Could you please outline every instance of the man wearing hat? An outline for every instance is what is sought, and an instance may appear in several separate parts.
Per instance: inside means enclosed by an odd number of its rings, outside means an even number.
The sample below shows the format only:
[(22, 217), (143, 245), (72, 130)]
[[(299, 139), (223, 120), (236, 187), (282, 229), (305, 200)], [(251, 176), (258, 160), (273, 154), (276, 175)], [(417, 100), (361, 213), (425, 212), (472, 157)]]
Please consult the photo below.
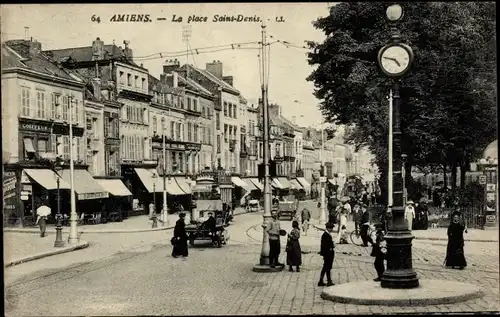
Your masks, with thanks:
[(278, 211), (273, 209), (271, 213), (272, 217), (268, 224), (266, 230), (269, 236), (269, 242), (270, 248), (269, 255), (270, 267), (273, 268), (277, 266), (285, 266), (279, 262), (280, 246), (280, 230), (281, 232), (280, 223), (278, 217)]
[[(331, 278), (331, 271), (333, 264), (335, 254), (334, 249), (335, 247), (332, 235), (334, 224), (328, 221), (325, 225), (325, 230), (321, 238), (320, 254), (323, 258), (323, 265), (320, 276), (320, 281), (318, 282), (318, 286), (333, 286), (334, 284)], [(325, 274), (327, 278), (327, 284), (324, 283), (324, 278)]]
[(368, 231), (370, 224), (370, 214), (367, 208), (367, 205), (361, 202), (360, 206), (362, 213), (360, 221), (360, 234), (363, 242), (363, 246), (366, 247), (368, 246), (368, 242), (370, 241), (370, 237), (368, 235)]
[(416, 215), (415, 213), (414, 202), (411, 200), (409, 200), (405, 209), (405, 218), (407, 222), (408, 226), (408, 230), (412, 231), (412, 225)]
[(386, 259), (387, 249), (386, 243), (384, 239), (384, 225), (381, 223), (376, 223), (374, 226), (376, 230), (375, 237), (375, 243), (372, 244), (372, 249), (371, 256), (375, 257), (374, 266), (376, 270), (377, 274), (377, 278), (374, 279), (374, 281), (381, 281), (381, 279), (385, 270), (385, 266), (384, 261)]

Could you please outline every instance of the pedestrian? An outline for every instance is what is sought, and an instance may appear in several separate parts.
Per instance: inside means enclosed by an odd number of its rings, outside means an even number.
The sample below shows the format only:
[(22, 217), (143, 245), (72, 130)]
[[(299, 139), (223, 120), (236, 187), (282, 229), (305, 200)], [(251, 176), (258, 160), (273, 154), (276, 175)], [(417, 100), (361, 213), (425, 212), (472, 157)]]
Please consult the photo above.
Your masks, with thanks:
[(355, 202), (354, 205), (352, 215), (352, 219), (354, 223), (355, 227), (355, 231), (358, 232), (359, 228), (359, 223), (361, 219), (362, 211), (359, 202)]
[(151, 201), (149, 205), (149, 219), (151, 220), (153, 219), (153, 215), (155, 212), (155, 206), (153, 202)]
[(346, 235), (345, 234), (345, 232), (347, 225), (347, 213), (345, 209), (343, 209), (340, 214), (339, 225), (339, 231), (337, 237), (337, 241), (335, 242), (339, 243), (341, 242), (342, 234)]
[(415, 219), (416, 215), (414, 206), (414, 202), (411, 200), (409, 200), (405, 209), (405, 218), (408, 224), (408, 230), (410, 230), (410, 232), (413, 228), (413, 220)]
[(360, 205), (362, 213), (360, 221), (360, 234), (363, 242), (363, 246), (366, 247), (368, 246), (368, 242), (370, 241), (370, 237), (368, 235), (368, 231), (370, 224), (370, 214), (365, 204), (361, 203), (361, 205)]
[(36, 212), (37, 216), (36, 224), (38, 224), (40, 229), (40, 237), (45, 237), (46, 229), (47, 218), (51, 213), (51, 209), (52, 208), (48, 207), (48, 203), (47, 201), (43, 201), (39, 207), (38, 207)]
[(302, 264), (301, 253), (301, 249), (299, 240), (300, 238), (300, 232), (299, 225), (298, 221), (292, 221), (292, 229), (288, 236), (287, 244), (286, 248), (287, 256), (287, 264), (289, 267), (289, 271), (293, 273), (293, 266), (297, 267), (296, 268), (296, 272), (300, 272), (300, 265)]
[(334, 284), (331, 278), (331, 271), (333, 264), (335, 254), (334, 249), (335, 247), (333, 239), (331, 235), (333, 231), (334, 224), (329, 222), (325, 224), (326, 229), (321, 238), (320, 254), (323, 258), (323, 266), (320, 275), (320, 279), (317, 286), (325, 286), (324, 279), (325, 274), (327, 278), (327, 282), (326, 286), (333, 286)]
[(307, 235), (308, 227), (309, 227), (309, 223), (311, 216), (311, 215), (310, 211), (306, 208), (304, 208), (301, 213), (301, 221), (303, 230), (305, 235)]
[(452, 220), (449, 226), (447, 231), (448, 239), (447, 251), (445, 261), (445, 266), (450, 268), (457, 269), (464, 269), (467, 265), (467, 263), (464, 254), (464, 239), (463, 232), (467, 233), (467, 228), (460, 221), (460, 215), (456, 213), (452, 216)]
[(278, 217), (278, 213), (275, 209), (272, 212), (272, 217), (270, 221), (266, 230), (269, 236), (269, 241), (270, 249), (269, 253), (270, 267), (274, 268), (277, 266), (285, 266), (279, 262), (280, 246), (280, 230), (281, 232), (280, 223)]
[(184, 258), (188, 256), (188, 239), (187, 234), (185, 228), (185, 213), (181, 212), (177, 221), (174, 228), (174, 235), (171, 241), (173, 245), (172, 255), (175, 259), (180, 256)]
[(381, 223), (377, 223), (375, 226), (376, 233), (375, 234), (375, 242), (372, 246), (371, 256), (375, 257), (374, 266), (376, 270), (377, 274), (377, 278), (374, 279), (374, 281), (381, 281), (381, 279), (385, 270), (385, 266), (384, 261), (386, 258), (387, 251), (387, 247), (386, 242), (384, 238), (385, 233), (383, 227), (385, 226)]

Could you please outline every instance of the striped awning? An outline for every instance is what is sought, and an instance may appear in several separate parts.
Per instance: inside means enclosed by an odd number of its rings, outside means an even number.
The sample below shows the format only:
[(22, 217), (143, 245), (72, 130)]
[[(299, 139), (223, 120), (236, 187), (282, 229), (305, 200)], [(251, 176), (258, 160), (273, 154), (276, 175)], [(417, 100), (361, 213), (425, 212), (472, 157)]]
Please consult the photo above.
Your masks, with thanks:
[(290, 182), (292, 189), (296, 189), (299, 190), (304, 188), (300, 185), (300, 184), (296, 179), (291, 179)]

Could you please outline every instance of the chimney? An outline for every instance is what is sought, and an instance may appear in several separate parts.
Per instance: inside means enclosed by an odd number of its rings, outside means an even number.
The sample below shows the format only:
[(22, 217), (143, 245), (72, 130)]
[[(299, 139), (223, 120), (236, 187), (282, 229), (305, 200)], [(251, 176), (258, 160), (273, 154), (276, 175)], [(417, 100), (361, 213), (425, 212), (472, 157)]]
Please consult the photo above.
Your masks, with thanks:
[(176, 59), (174, 60), (166, 60), (164, 65), (163, 66), (163, 73), (165, 74), (169, 74), (176, 70), (180, 67), (180, 64), (178, 60)]
[(101, 38), (97, 37), (95, 41), (92, 42), (92, 50), (93, 54), (92, 56), (92, 60), (100, 60), (104, 59), (104, 42), (99, 39)]
[(178, 87), (178, 73), (175, 71), (172, 72), (173, 76), (173, 87), (176, 88)]
[(215, 61), (215, 60), (211, 63), (207, 63), (206, 66), (206, 70), (215, 76), (220, 79), (223, 79), (223, 64), (219, 61)]
[(231, 86), (233, 86), (233, 76), (225, 76), (222, 78), (224, 82), (225, 82)]
[(93, 93), (95, 98), (99, 101), (101, 100), (101, 82), (99, 78), (94, 78), (90, 81), (92, 81)]

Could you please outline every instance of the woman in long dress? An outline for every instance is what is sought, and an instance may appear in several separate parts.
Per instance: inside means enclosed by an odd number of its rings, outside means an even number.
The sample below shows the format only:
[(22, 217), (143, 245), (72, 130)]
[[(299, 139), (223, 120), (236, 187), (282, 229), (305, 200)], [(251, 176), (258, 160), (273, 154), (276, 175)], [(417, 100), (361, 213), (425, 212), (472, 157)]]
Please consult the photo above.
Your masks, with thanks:
[(467, 265), (467, 263), (464, 254), (464, 239), (463, 232), (467, 233), (467, 230), (464, 225), (460, 223), (460, 218), (458, 214), (454, 214), (452, 217), (452, 221), (449, 226), (447, 232), (448, 236), (448, 240), (447, 251), (445, 262), (445, 266), (456, 269), (464, 269)]
[(299, 241), (300, 237), (300, 233), (299, 224), (295, 219), (292, 223), (292, 229), (288, 236), (287, 247), (286, 245), (287, 257), (287, 264), (289, 267), (289, 271), (293, 273), (293, 266), (297, 267), (296, 268), (296, 272), (300, 272), (300, 265), (302, 264), (301, 257), (301, 249)]
[(188, 256), (188, 239), (187, 234), (185, 228), (185, 224), (184, 220), (185, 216), (184, 212), (179, 214), (180, 219), (176, 223), (174, 230), (174, 236), (172, 240), (173, 245), (172, 256), (176, 258), (179, 256), (186, 257)]

